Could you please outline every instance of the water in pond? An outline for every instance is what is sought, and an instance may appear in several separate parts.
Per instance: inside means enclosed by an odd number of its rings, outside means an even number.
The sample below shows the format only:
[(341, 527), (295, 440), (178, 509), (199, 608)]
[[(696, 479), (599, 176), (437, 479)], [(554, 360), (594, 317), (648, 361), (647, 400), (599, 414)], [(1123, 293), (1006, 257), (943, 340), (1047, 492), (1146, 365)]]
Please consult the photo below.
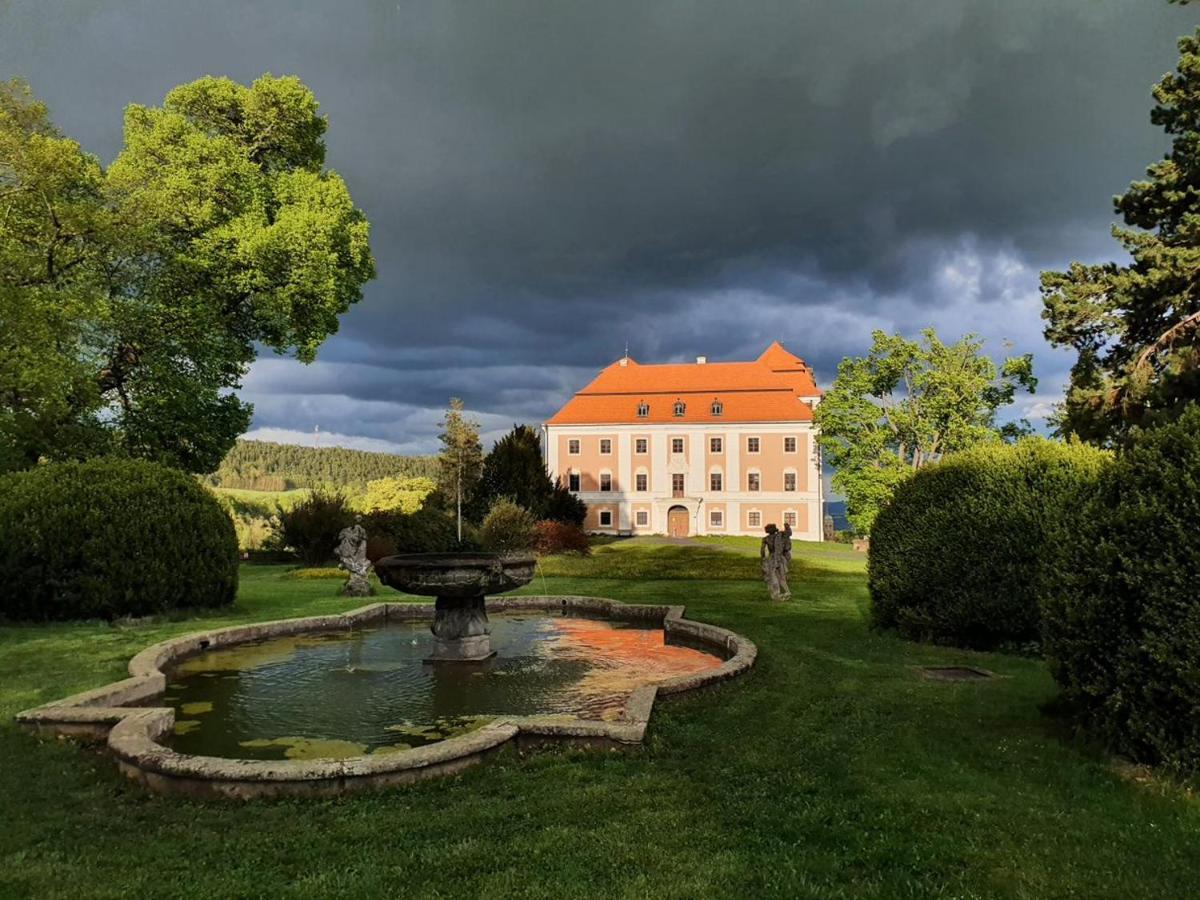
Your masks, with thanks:
[(492, 646), (498, 655), (485, 664), (431, 666), (422, 662), (433, 648), (427, 623), (391, 623), (384, 627), (347, 633), (277, 638), (206, 652), (183, 662), (170, 673), (165, 702), (176, 709), (176, 727), (169, 744), (181, 753), (224, 757), (268, 759), (345, 757), (369, 753), (383, 753), (428, 744), (479, 727), (497, 715), (545, 715), (614, 720), (635, 687), (719, 666), (720, 658), (693, 648), (665, 643), (662, 628), (642, 628), (626, 623), (559, 615), (506, 613), (491, 616)]

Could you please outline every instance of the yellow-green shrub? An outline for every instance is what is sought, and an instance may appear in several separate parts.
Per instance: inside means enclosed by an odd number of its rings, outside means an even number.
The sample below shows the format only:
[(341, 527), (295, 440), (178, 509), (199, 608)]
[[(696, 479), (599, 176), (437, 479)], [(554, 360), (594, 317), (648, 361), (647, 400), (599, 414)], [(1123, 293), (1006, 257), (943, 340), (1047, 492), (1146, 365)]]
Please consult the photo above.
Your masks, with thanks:
[(523, 507), (508, 499), (502, 498), (493, 503), (480, 528), (479, 539), (484, 548), (490, 552), (505, 555), (528, 554), (534, 546), (536, 521), (533, 515)]

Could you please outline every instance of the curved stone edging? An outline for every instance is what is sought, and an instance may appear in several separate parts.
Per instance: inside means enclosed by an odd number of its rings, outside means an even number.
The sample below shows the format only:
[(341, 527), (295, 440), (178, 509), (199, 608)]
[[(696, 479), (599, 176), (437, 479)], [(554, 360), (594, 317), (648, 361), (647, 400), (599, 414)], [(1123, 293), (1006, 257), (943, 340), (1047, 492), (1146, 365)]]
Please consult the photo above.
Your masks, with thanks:
[(564, 722), (560, 717), (504, 716), (477, 730), (429, 745), (387, 754), (337, 759), (299, 760), (246, 760), (180, 754), (158, 742), (174, 728), (174, 709), (149, 705), (166, 691), (165, 668), (195, 654), (263, 638), (335, 632), (380, 622), (432, 620), (432, 603), (375, 603), (343, 614), (281, 620), (223, 628), (166, 640), (140, 651), (128, 664), (129, 678), (16, 714), (17, 723), (41, 733), (104, 738), (122, 773), (159, 792), (243, 798), (279, 795), (332, 795), (360, 789), (391, 786), (458, 772), (479, 762), (512, 739), (522, 746), (561, 742), (620, 747), (641, 743), (656, 700), (711, 686), (740, 675), (753, 666), (758, 650), (752, 642), (729, 630), (684, 618), (684, 606), (630, 605), (609, 599), (578, 596), (489, 597), (487, 611), (564, 610), (630, 621), (659, 623), (665, 632), (717, 651), (726, 658), (719, 668), (635, 688), (619, 718), (612, 722), (578, 719)]

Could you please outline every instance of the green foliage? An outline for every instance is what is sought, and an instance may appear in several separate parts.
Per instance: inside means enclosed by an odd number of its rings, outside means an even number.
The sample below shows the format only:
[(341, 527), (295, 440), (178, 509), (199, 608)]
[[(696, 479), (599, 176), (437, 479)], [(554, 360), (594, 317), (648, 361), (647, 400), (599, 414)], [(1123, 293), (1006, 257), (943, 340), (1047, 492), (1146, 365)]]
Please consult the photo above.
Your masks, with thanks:
[(238, 582), (237, 544), (232, 523), (220, 504), (190, 476), (146, 461), (98, 458), (82, 463), (52, 463), (0, 477), (0, 616), (16, 619), (47, 620), (143, 616), (180, 608), (224, 606), (232, 602)]
[[(432, 488), (437, 461), (432, 457), (415, 457), (359, 451), (335, 447), (318, 448), (239, 440), (215, 472), (203, 478), (220, 496), (228, 500), (238, 532), (239, 547), (250, 551), (273, 546), (271, 531), (279, 526), (275, 518), (277, 508), (289, 509), (309, 495), (308, 487), (341, 493), (353, 508), (364, 511), (396, 505), (411, 512), (420, 506)], [(306, 487), (287, 490), (298, 484)]]
[(1081, 492), (1093, 486), (1109, 461), (1107, 453), (1085, 445), (1057, 443), (1029, 437), (1013, 445), (993, 444), (965, 451), (916, 473), (898, 486), (889, 504), (880, 512), (871, 535), (868, 571), (873, 622), (877, 627), (894, 628), (911, 639), (979, 648), (1032, 644), (1039, 639), (1038, 599), (1043, 581), (1054, 564), (1049, 550), (1052, 535), (1059, 533), (1072, 518)]
[(439, 439), (443, 447), (438, 458), (437, 488), (440, 494), (455, 506), (458, 517), (458, 530), (462, 531), (462, 511), (470, 510), (478, 493), (483, 464), (483, 454), (479, 434), (479, 423), (464, 416), (464, 405), (460, 398), (451, 398), (449, 407), (445, 414)]
[(290, 508), (308, 495), (308, 491), (265, 493), (211, 489), (212, 493), (233, 520), (237, 538), (239, 551), (280, 550), (278, 536), (279, 524), (276, 514), (280, 508)]
[(388, 478), (434, 478), (437, 473), (437, 459), (425, 456), (405, 456), (332, 447), (318, 448), (238, 439), (215, 472), (204, 479), (214, 487), (258, 491), (280, 491), (298, 488), (343, 489), (348, 495), (363, 492), (370, 481)]
[(46, 106), (33, 97), (27, 86), (16, 80), (0, 84), (0, 195), (5, 203), (0, 220), (0, 471), (30, 466), (52, 445), (63, 457), (104, 449), (107, 441), (95, 432), (93, 417), (78, 412), (93, 409), (101, 402), (94, 364), (78, 351), (88, 340), (88, 322), (102, 314), (101, 299), (87, 277), (74, 277), (92, 261), (91, 235), (110, 226), (102, 204), (103, 173), (97, 159), (83, 152), (78, 143), (61, 136), (49, 122)]
[(476, 504), (477, 508), (488, 509), (497, 499), (506, 497), (528, 510), (537, 518), (581, 525), (586, 517), (586, 505), (567, 490), (566, 485), (554, 485), (543, 461), (539, 433), (528, 425), (514, 425), (513, 430), (498, 441), (484, 460)]
[(1060, 537), (1054, 578), (1047, 587), (1043, 603), (1045, 649), (1050, 668), (1065, 697), (1086, 727), (1116, 750), (1143, 762), (1162, 763), (1183, 773), (1200, 773), (1200, 540), (1200, 407), (1192, 405), (1173, 423), (1130, 433), (1130, 442), (1096, 492), (1074, 517), (1074, 527)]
[(365, 495), (356, 499), (354, 505), (358, 508), (366, 511), (375, 510), (393, 510), (405, 513), (410, 513), (418, 511), (437, 485), (432, 478), (419, 477), (387, 478), (373, 480), (368, 483)]
[(526, 425), (514, 425), (512, 431), (498, 440), (483, 462), (478, 493), (479, 502), (488, 510), (498, 498), (507, 497), (526, 509), (540, 515), (554, 489), (542, 456), (540, 437), (535, 429)]
[(1072, 348), (1077, 354), (1059, 424), (1060, 430), (1103, 445), (1121, 441), (1132, 427), (1172, 420), (1200, 395), (1200, 297), (1194, 288), (1200, 275), (1200, 72), (1200, 31), (1179, 40), (1180, 58), (1177, 72), (1165, 75), (1152, 91), (1156, 102), (1150, 120), (1173, 138), (1170, 154), (1148, 167), (1146, 180), (1134, 182), (1113, 204), (1127, 227), (1115, 227), (1112, 233), (1130, 259), (1129, 263), (1073, 264), (1064, 272), (1046, 272), (1041, 275), (1046, 338), (1054, 345)]
[(588, 518), (588, 505), (569, 491), (565, 481), (560, 480), (554, 487), (554, 491), (550, 497), (550, 503), (546, 504), (545, 517), (552, 522), (560, 522), (582, 529), (584, 520)]
[(951, 345), (943, 344), (932, 329), (925, 329), (920, 343), (876, 330), (869, 356), (843, 359), (832, 387), (816, 410), (815, 419), (821, 430), (820, 443), (826, 461), (834, 467), (833, 486), (847, 498), (847, 517), (859, 533), (869, 533), (879, 511), (905, 476), (943, 457), (980, 444), (1016, 437), (1028, 426), (996, 426), (996, 410), (1013, 402), (1017, 388), (1036, 389), (1031, 355), (1009, 358), (999, 368), (982, 351), (982, 341), (970, 334)]
[(309, 566), (319, 566), (332, 558), (339, 539), (339, 532), (353, 523), (353, 515), (343, 494), (314, 491), (309, 497), (289, 509), (278, 509), (279, 536), (282, 543), (296, 551), (304, 563)]
[(570, 491), (564, 481), (560, 480), (555, 486), (543, 513), (545, 519), (573, 526), (581, 529), (587, 515), (587, 505)]
[(536, 519), (528, 510), (509, 499), (501, 498), (494, 503), (481, 524), (479, 539), (483, 547), (490, 552), (502, 555), (520, 555), (530, 551), (534, 547)]
[(590, 543), (587, 535), (580, 525), (552, 520), (544, 520), (536, 523), (534, 537), (534, 548), (540, 556), (569, 553), (587, 556), (590, 552)]
[(0, 194), (5, 202), (0, 231), (0, 466), (26, 467), (39, 460), (116, 453), (157, 460), (195, 473), (213, 470), (248, 423), (251, 409), (234, 394), (259, 345), (309, 361), (374, 273), (366, 219), (353, 205), (342, 178), (323, 168), (325, 122), (310, 91), (295, 78), (265, 76), (246, 87), (224, 79), (207, 77), (169, 91), (161, 107), (127, 106), (123, 149), (107, 170), (51, 125), (46, 108), (19, 81), (0, 85)]
[(278, 508), (289, 509), (307, 498), (312, 492), (306, 489), (299, 489), (284, 491), (259, 491), (219, 488), (212, 488), (213, 493), (236, 515), (241, 514), (268, 516), (273, 515)]
[(377, 510), (363, 516), (363, 524), (368, 533), (368, 557), (373, 559), (396, 553), (431, 553), (450, 552), (456, 548), (456, 530), (454, 518), (445, 510), (439, 494), (432, 494), (423, 507), (412, 513)]

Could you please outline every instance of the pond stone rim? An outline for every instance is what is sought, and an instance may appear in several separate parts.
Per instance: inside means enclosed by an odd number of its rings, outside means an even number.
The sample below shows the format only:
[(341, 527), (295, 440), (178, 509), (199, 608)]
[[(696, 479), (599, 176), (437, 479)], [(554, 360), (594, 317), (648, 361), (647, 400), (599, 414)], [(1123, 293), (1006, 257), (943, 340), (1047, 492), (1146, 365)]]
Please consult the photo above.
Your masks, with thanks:
[(241, 798), (287, 795), (331, 796), (363, 789), (386, 787), (459, 772), (480, 762), (512, 740), (520, 748), (559, 743), (615, 748), (633, 747), (642, 743), (655, 701), (710, 687), (745, 673), (754, 665), (758, 649), (748, 639), (730, 630), (684, 618), (684, 606), (626, 604), (607, 598), (572, 596), (488, 597), (487, 612), (554, 610), (594, 615), (622, 621), (658, 624), (666, 634), (687, 640), (726, 658), (720, 667), (635, 688), (615, 722), (552, 716), (500, 716), (479, 729), (429, 745), (383, 754), (371, 754), (343, 759), (289, 760), (234, 759), (182, 754), (158, 742), (174, 728), (175, 709), (154, 704), (166, 690), (166, 668), (196, 654), (265, 638), (334, 632), (392, 621), (432, 621), (433, 603), (378, 602), (344, 613), (233, 626), (171, 638), (145, 648), (128, 662), (129, 678), (16, 714), (16, 722), (39, 733), (105, 740), (122, 773), (158, 792)]

